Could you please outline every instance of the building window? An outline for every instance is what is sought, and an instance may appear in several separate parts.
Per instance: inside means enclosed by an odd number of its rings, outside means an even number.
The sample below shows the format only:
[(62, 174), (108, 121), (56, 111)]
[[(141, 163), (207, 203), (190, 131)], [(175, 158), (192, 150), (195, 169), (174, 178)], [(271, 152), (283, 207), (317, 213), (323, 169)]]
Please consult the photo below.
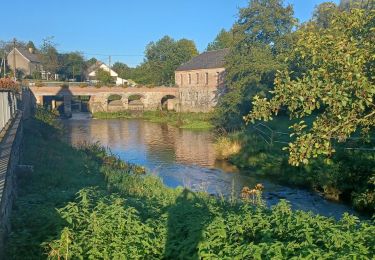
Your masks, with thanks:
[(199, 82), (199, 73), (196, 73), (196, 83), (198, 86)]
[(205, 76), (205, 84), (208, 85), (208, 74), (206, 71)]
[(188, 80), (190, 86), (191, 84), (191, 74), (188, 74)]
[(180, 74), (180, 81), (181, 87), (183, 84), (183, 76), (184, 75)]

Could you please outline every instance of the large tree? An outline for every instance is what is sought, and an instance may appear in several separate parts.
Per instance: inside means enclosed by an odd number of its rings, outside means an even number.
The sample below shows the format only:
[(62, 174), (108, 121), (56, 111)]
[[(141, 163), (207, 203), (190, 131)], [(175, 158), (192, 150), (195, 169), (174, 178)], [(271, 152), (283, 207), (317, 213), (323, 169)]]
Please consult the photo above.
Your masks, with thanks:
[(218, 127), (222, 127), (229, 130), (238, 128), (244, 125), (243, 116), (247, 114), (250, 110), (249, 101), (256, 93), (263, 92), (265, 96), (268, 89), (272, 89), (275, 72), (286, 67), (284, 52), (290, 48), (291, 40), (291, 32), (295, 24), (295, 20), (293, 16), (293, 9), (291, 5), (284, 5), (283, 0), (251, 0), (248, 7), (240, 9), (239, 18), (233, 28), (234, 38), (234, 43), (230, 53), (227, 58), (227, 74), (226, 78), (227, 82), (227, 94), (222, 97), (216, 109), (215, 117), (215, 121)]
[(218, 49), (230, 48), (233, 43), (233, 33), (231, 30), (227, 31), (224, 29), (222, 29), (218, 34), (214, 40), (214, 41), (208, 44), (207, 51), (220, 50)]
[(340, 9), (345, 10), (347, 11), (355, 8), (366, 9), (370, 10), (375, 8), (375, 1), (373, 0), (341, 0), (339, 6)]
[[(293, 132), (293, 139), (288, 148), (290, 153), (289, 162), (294, 165), (302, 163), (308, 163), (310, 159), (322, 155), (329, 156), (335, 151), (334, 146), (336, 142), (343, 142), (355, 132), (366, 134), (375, 126), (375, 107), (374, 103), (375, 87), (375, 50), (374, 39), (375, 11), (368, 11), (356, 9), (349, 12), (338, 13), (332, 23), (327, 29), (321, 28), (317, 30), (311, 25), (299, 31), (299, 39), (293, 51), (293, 55), (300, 58), (303, 64), (309, 64), (308, 70), (299, 77), (295, 77), (292, 71), (284, 70), (279, 72), (275, 80), (275, 88), (272, 92), (273, 97), (268, 99), (255, 96), (253, 103), (254, 107), (252, 112), (248, 115), (247, 120), (253, 121), (257, 119), (270, 120), (273, 114), (277, 114), (283, 107), (288, 109), (291, 117), (300, 121), (292, 126)], [(313, 123), (308, 125), (305, 121), (305, 117), (313, 117)]]
[(56, 44), (52, 41), (54, 37), (48, 37), (44, 39), (42, 45), (40, 49), (40, 54), (43, 67), (44, 70), (52, 74), (57, 73), (59, 66), (58, 52), (56, 48)]
[(177, 67), (183, 63), (189, 60), (198, 54), (196, 47), (194, 42), (190, 40), (184, 39), (177, 41), (168, 36), (166, 36), (156, 42), (152, 42), (147, 45), (145, 53), (146, 58), (144, 64), (140, 66), (143, 69), (147, 69), (149, 74), (150, 84), (161, 85), (170, 85), (174, 84), (174, 72)]
[(316, 22), (317, 26), (324, 28), (326, 28), (330, 26), (332, 20), (339, 10), (337, 5), (335, 3), (331, 2), (324, 2), (317, 6), (314, 11), (313, 16), (313, 21)]
[(74, 79), (81, 82), (83, 74), (86, 68), (86, 63), (83, 56), (80, 52), (71, 52), (69, 53), (59, 54), (59, 66), (58, 73), (62, 75), (67, 79)]

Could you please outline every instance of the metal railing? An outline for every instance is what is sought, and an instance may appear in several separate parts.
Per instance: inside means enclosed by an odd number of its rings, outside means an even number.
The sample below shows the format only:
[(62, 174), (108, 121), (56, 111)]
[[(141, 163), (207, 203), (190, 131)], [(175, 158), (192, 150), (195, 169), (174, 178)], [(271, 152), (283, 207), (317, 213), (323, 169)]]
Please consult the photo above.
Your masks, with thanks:
[(11, 120), (15, 117), (17, 110), (17, 100), (14, 92), (10, 91), (0, 91), (0, 133), (1, 133)]

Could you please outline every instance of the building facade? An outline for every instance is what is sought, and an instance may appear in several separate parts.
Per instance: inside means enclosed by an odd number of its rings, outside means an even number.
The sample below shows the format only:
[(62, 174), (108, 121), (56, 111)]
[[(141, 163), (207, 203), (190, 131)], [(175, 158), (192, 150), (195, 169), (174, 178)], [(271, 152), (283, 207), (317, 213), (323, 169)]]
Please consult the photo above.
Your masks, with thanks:
[(223, 49), (221, 50), (211, 51), (205, 52), (195, 57), (189, 61), (181, 65), (175, 72), (175, 82), (179, 89), (179, 101), (180, 110), (186, 112), (208, 112), (212, 110), (217, 103), (219, 97), (223, 94), (225, 87), (225, 56), (229, 53), (229, 49)]
[(8, 65), (12, 70), (14, 67), (14, 59), (16, 63), (16, 69), (22, 72), (22, 76), (26, 76), (31, 75), (35, 72), (41, 72), (42, 70), (42, 66), (41, 62), (39, 58), (32, 48), (29, 48), (28, 50), (21, 48), (16, 47), (7, 56)]
[(117, 85), (121, 85), (125, 84), (129, 85), (130, 84), (128, 80), (120, 78), (117, 73), (108, 66), (102, 62), (98, 61), (96, 63), (89, 67), (87, 71), (86, 72), (86, 79), (93, 83), (97, 83), (98, 81), (96, 77), (96, 71), (97, 73), (98, 69), (101, 69), (110, 73), (110, 75), (115, 83)]

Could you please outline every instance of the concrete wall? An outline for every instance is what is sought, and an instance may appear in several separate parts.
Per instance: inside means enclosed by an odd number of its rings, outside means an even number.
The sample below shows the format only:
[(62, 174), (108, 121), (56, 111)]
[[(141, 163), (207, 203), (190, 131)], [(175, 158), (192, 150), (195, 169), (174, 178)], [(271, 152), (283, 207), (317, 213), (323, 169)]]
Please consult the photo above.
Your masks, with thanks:
[(7, 235), (10, 231), (10, 216), (13, 203), (16, 193), (16, 168), (20, 161), (22, 137), (23, 137), (22, 122), (22, 112), (19, 112), (14, 121), (5, 134), (0, 143), (0, 217), (0, 259), (3, 259), (1, 254), (4, 252), (4, 245)]

